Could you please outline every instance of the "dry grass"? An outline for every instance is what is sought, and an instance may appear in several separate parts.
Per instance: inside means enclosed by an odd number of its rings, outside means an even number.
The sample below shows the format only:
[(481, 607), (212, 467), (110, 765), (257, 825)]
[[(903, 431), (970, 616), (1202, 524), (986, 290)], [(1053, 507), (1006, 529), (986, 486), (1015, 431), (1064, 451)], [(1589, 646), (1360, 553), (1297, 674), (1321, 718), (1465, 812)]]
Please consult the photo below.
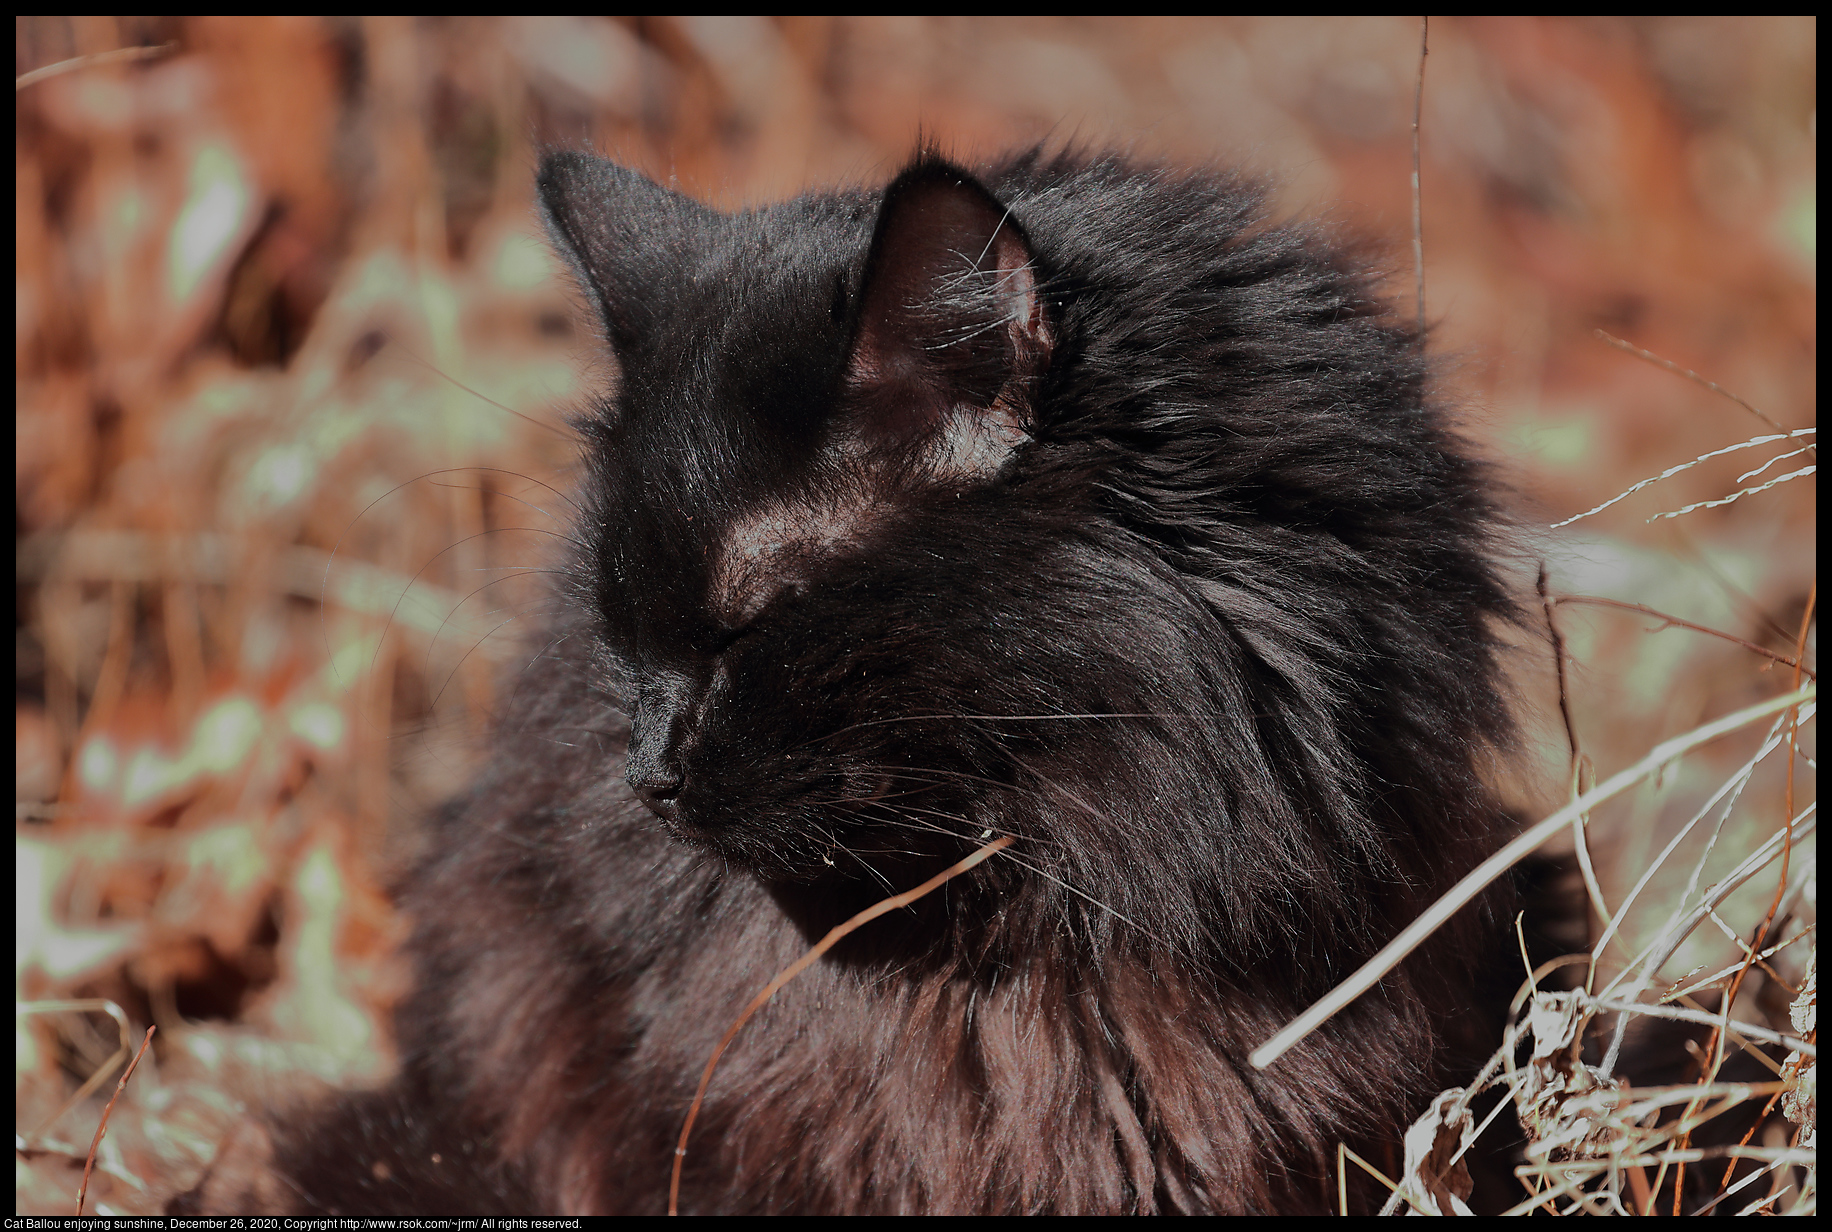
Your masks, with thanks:
[[(1419, 32), (1417, 20), (400, 20), (18, 18), (16, 73), (66, 66), (20, 87), (16, 107), (17, 913), (17, 1211), (67, 1214), (106, 1098), (148, 1024), (160, 1028), (100, 1139), (88, 1196), (92, 1212), (147, 1213), (191, 1181), (244, 1106), (313, 1082), (357, 1082), (387, 1072), (400, 923), (382, 890), (422, 811), (467, 778), (548, 541), (563, 526), (570, 448), (563, 417), (603, 375), (530, 221), (531, 141), (589, 142), (723, 205), (886, 175), (923, 131), (966, 153), (1053, 135), (1185, 162), (1223, 158), (1276, 176), (1278, 210), (1326, 213), (1392, 251), (1396, 298), (1411, 311), (1411, 137)], [(1476, 438), (1505, 465), (1526, 521), (1547, 526), (1673, 466), (1776, 431), (1712, 391), (1598, 341), (1598, 328), (1719, 383), (1793, 433), (1814, 420), (1814, 27), (1811, 20), (1437, 21), (1421, 110), (1422, 240), (1436, 341)], [(1586, 1209), (1634, 1208), (1742, 1152), (1738, 1209), (1787, 1184), (1780, 1209), (1810, 1209), (1810, 1176), (1776, 1115), (1743, 1146), (1706, 1142), (1711, 1126), (1776, 1094), (1712, 1072), (1752, 1040), (1734, 1024), (1813, 1038), (1790, 1014), (1814, 949), (1813, 765), (1804, 709), (1789, 724), (1731, 735), (1591, 813), (1592, 963), (1548, 976), (1490, 1076), (1526, 1114), (1534, 1201)], [(1541, 817), (1673, 736), (1790, 690), (1793, 671), (1694, 625), (1813, 667), (1814, 484), (1805, 476), (1710, 507), (1803, 467), (1787, 440), (1699, 462), (1539, 543), (1554, 591), (1670, 612), (1685, 628), (1617, 607), (1561, 604), (1567, 724), (1545, 643), (1519, 649), (1529, 744), (1509, 789), (1524, 813)], [(1603, 1053), (1628, 1001), (1727, 1017), (1665, 1067)], [(1701, 915), (1703, 901), (1799, 814), (1785, 851)], [(1798, 1084), (1775, 1107), (1811, 1127), (1811, 1058), (1786, 1060), (1769, 1057)], [(1463, 1133), (1454, 1095), (1407, 1155), (1423, 1160)]]
[[(1511, 1110), (1524, 1140), (1524, 1160), (1512, 1170), (1527, 1191), (1505, 1214), (1816, 1214), (1816, 860), (1816, 800), (1798, 809), (1797, 774), (1814, 763), (1801, 749), (1802, 729), (1816, 718), (1816, 686), (1802, 686), (1817, 587), (1810, 591), (1791, 655), (1777, 654), (1707, 627), (1676, 623), (1738, 643), (1791, 670), (1795, 690), (1661, 744), (1639, 763), (1578, 796), (1588, 768), (1566, 705), (1563, 710), (1572, 755), (1574, 800), (1509, 846), (1518, 857), (1569, 825), (1600, 934), (1588, 950), (1548, 962), (1526, 975), (1499, 1047), (1470, 1085), (1442, 1092), (1406, 1135), (1405, 1165), (1384, 1210), (1467, 1215), (1473, 1187), (1465, 1157), (1499, 1114)], [(1595, 804), (1671, 766), (1680, 754), (1772, 715), (1760, 747), (1729, 775), (1640, 872), (1633, 888), (1612, 908), (1587, 857), (1589, 813)], [(1777, 759), (1784, 764), (1783, 813), (1766, 839), (1722, 844), (1754, 775)], [(1636, 1079), (1653, 1049), (1631, 1035), (1669, 1033), (1676, 1022), (1709, 1028), (1703, 1042), (1684, 1037), (1697, 1078), (1666, 1084)], [(1719, 454), (1813, 439), (1813, 429), (1796, 429), (1740, 443), (1665, 470), (1561, 525), (1591, 516)], [(1707, 921), (1731, 944), (1730, 962), (1706, 973), (1709, 962), (1676, 974), (1673, 960)], [(1737, 932), (1728, 903), (1749, 885), (1766, 894), (1774, 886), (1756, 927)], [(1761, 1081), (1723, 1081), (1726, 1061), (1740, 1053), (1768, 1072)], [(1686, 864), (1684, 889), (1676, 894), (1641, 898), (1645, 887)], [(1649, 522), (1758, 495), (1759, 486), (1648, 518)], [(1577, 988), (1541, 987), (1561, 967), (1582, 972)], [(1494, 1087), (1505, 1095), (1478, 1125), (1475, 1101)], [(1669, 868), (1690, 837), (1707, 835), (1695, 858)], [(1714, 853), (1735, 859), (1733, 867), (1707, 879)], [(1739, 998), (1752, 974), (1772, 995)], [(1632, 956), (1621, 951), (1624, 937), (1650, 937)], [(1557, 607), (1540, 576), (1549, 624)], [(1710, 1179), (1685, 1186), (1688, 1166)], [(1564, 653), (1553, 625), (1553, 653)]]
[[(1653, 940), (1626, 962), (1605, 963), (1636, 897), (1597, 912), (1606, 925), (1591, 951), (1544, 964), (1526, 978), (1501, 1045), (1470, 1086), (1444, 1091), (1407, 1134), (1404, 1169), (1387, 1207), (1389, 1213), (1408, 1205), (1428, 1213), (1468, 1213), (1472, 1184), (1464, 1157), (1495, 1118), (1475, 1121), (1476, 1099), (1494, 1086), (1506, 1093), (1493, 1112), (1515, 1112), (1526, 1159), (1513, 1170), (1528, 1192), (1506, 1213), (1609, 1214), (1703, 1213), (1735, 1199), (1726, 1212), (1812, 1214), (1816, 1209), (1816, 929), (1801, 909), (1814, 895), (1817, 874), (1810, 855), (1817, 810), (1809, 803), (1753, 850), (1733, 849), (1739, 860), (1725, 875), (1705, 883), (1708, 850), (1690, 869), (1685, 893), (1653, 909)], [(1715, 818), (1717, 838), (1754, 771), (1774, 756), (1795, 758), (1800, 728), (1816, 716), (1812, 688), (1779, 699), (1793, 703), (1769, 725), (1761, 749), (1720, 786), (1686, 830)], [(1637, 1079), (1650, 1048), (1624, 1041), (1650, 1022), (1657, 1031), (1679, 1022), (1710, 1028), (1702, 1043), (1687, 1037), (1697, 1080), (1665, 1084)], [(1709, 973), (1671, 971), (1673, 955), (1708, 921), (1721, 931), (1739, 956)], [(1725, 921), (1727, 901), (1751, 884), (1773, 895), (1752, 936), (1740, 937)], [(1768, 1071), (1767, 1081), (1723, 1081), (1724, 1064), (1739, 1051)], [(1576, 966), (1583, 976), (1582, 986), (1562, 991), (1539, 983), (1559, 968)], [(1637, 890), (1658, 875), (1686, 835), (1683, 830), (1646, 869)], [(1738, 999), (1751, 975), (1789, 995)], [(1716, 1180), (1682, 1186), (1688, 1165)], [(1746, 1131), (1720, 1120), (1739, 1109), (1750, 1122)]]

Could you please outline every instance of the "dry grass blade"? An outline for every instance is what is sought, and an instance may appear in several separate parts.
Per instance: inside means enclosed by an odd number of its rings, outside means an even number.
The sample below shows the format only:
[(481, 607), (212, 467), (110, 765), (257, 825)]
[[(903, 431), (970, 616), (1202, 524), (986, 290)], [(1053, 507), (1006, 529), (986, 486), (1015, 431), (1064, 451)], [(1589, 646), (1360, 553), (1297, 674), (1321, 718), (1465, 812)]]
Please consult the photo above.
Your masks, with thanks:
[(1624, 1011), (1717, 1027), (1727, 1027), (1731, 1032), (1769, 1043), (1791, 1048), (1816, 1058), (1816, 1047), (1803, 1040), (1757, 1025), (1734, 1020), (1727, 1020), (1723, 1015), (1664, 1005), (1651, 1005), (1599, 997), (1593, 1003), (1595, 1008), (1601, 1010)]
[(16, 76), (16, 92), (46, 79), (82, 69), (107, 64), (124, 63), (160, 57), (176, 50), (176, 42), (168, 42), (160, 45), (128, 47), (66, 59)]
[[(1618, 908), (1619, 919), (1631, 908), (1659, 871), (1693, 829), (1723, 803), (1725, 814), (1734, 806), (1757, 766), (1783, 745), (1783, 734), (1787, 724), (1784, 718), (1776, 720), (1756, 753), (1722, 783), (1709, 799), (1672, 837), (1662, 851), (1651, 860)], [(1600, 959), (1618, 929), (1613, 920), (1591, 949), (1592, 957)], [(1645, 953), (1636, 957), (1635, 963), (1642, 962)]]
[[(1741, 967), (1746, 959), (1740, 957), (1737, 962), (1702, 977), (1694, 978), (1690, 984), (1669, 994), (1670, 999), (1677, 1000), (1711, 988), (1727, 978), (1731, 978)], [(1753, 962), (1779, 981), (1783, 978), (1766, 961), (1781, 951), (1813, 936), (1812, 932), (1803, 931), (1754, 955)], [(1796, 883), (1795, 893), (1804, 888), (1804, 883)], [(1745, 949), (1739, 940), (1738, 949)]]
[[(1788, 711), (1790, 750), (1787, 793), (1789, 820), (1782, 836), (1781, 869), (1774, 895), (1752, 942), (1746, 949), (1745, 957), (1722, 1001), (1721, 1020), (1712, 1024), (1712, 1034), (1706, 1048), (1710, 1062), (1701, 1078), (1701, 1086), (1714, 1080), (1725, 1058), (1724, 1044), (1731, 1027), (1730, 1012), (1757, 953), (1766, 941), (1788, 888), (1788, 876), (1797, 819), (1793, 817), (1793, 753), (1799, 718), (1797, 707)], [(1797, 662), (1804, 658), (1805, 642), (1816, 597), (1816, 583), (1805, 606), (1795, 649)], [(1675, 1181), (1675, 1214), (1679, 1209), (1680, 1185)], [(1808, 1045), (1794, 1040), (1798, 1052), (1811, 1052)], [(1689, 1131), (1681, 1146), (1690, 1144)], [(1727, 1170), (1724, 1180), (1728, 1183), (1732, 1174)], [(1696, 1100), (1687, 1110), (1697, 1107)], [(1799, 678), (1798, 668), (1795, 674), (1796, 683)]]
[[(1690, 911), (1677, 914), (1659, 936), (1604, 993), (1610, 992), (1629, 978), (1628, 973), (1639, 969), (1641, 973), (1628, 1000), (1634, 1000), (1651, 984), (1656, 974), (1689, 934), (1711, 915), (1718, 904), (1782, 853), (1788, 843), (1807, 834), (1804, 816), (1791, 819), (1786, 830), (1771, 837), (1716, 883), (1701, 903)], [(1612, 1075), (1621, 1050), (1627, 1023), (1624, 1015), (1601, 1068), (1605, 1077)]]
[(114, 1020), (119, 1030), (120, 1045), (69, 1098), (21, 1140), (23, 1149), (32, 1149), (48, 1130), (103, 1083), (123, 1061), (128, 1059), (132, 1047), (130, 1030), (125, 1012), (117, 1003), (104, 999), (83, 999), (68, 1001), (27, 1002), (16, 1005), (16, 1016), (70, 1012), (105, 1012)]
[[(1620, 1010), (1693, 1020), (1713, 1020), (1711, 1015), (1672, 1014), (1652, 1005), (1624, 1005), (1578, 992), (1535, 991), (1525, 1000), (1527, 1014), (1510, 1026), (1500, 1047), (1471, 1086), (1442, 1092), (1409, 1132), (1407, 1165), (1400, 1190), (1427, 1193), (1445, 1168), (1425, 1166), (1461, 1142), (1465, 1150), (1494, 1117), (1472, 1133), (1465, 1127), (1468, 1104), (1498, 1076), (1510, 1095), (1495, 1110), (1513, 1106), (1526, 1135), (1525, 1160), (1514, 1172), (1530, 1192), (1506, 1213), (1609, 1214), (1650, 1213), (1668, 1166), (1710, 1159), (1749, 1160), (1765, 1164), (1759, 1175), (1782, 1167), (1813, 1166), (1812, 1152), (1785, 1147), (1740, 1144), (1690, 1147), (1688, 1134), (1727, 1112), (1767, 1096), (1770, 1103), (1794, 1085), (1787, 1081), (1717, 1082), (1640, 1087), (1609, 1078), (1581, 1060), (1581, 1045), (1597, 1012)], [(1661, 1122), (1662, 1111), (1684, 1107), (1679, 1118)], [(1645, 1169), (1659, 1168), (1662, 1174), (1650, 1185)]]
[(75, 1215), (80, 1217), (83, 1211), (89, 1180), (94, 1167), (96, 1154), (106, 1129), (110, 1114), (149, 1045), (157, 1027), (149, 1025), (142, 1043), (117, 1084), (116, 1089), (104, 1109), (86, 1158), (82, 1181), (78, 1192)]
[(753, 999), (719, 1041), (710, 1057), (684, 1122), (675, 1153), (669, 1195), (669, 1216), (678, 1215), (679, 1189), (687, 1142), (719, 1059), (740, 1030), (774, 995), (847, 935), (878, 917), (914, 903), (954, 877), (966, 872), (1014, 842), (1014, 837), (1007, 835), (991, 840), (962, 859), (910, 891), (888, 897), (858, 913), (831, 930), (799, 959), (781, 972)]
[(1398, 1187), (1377, 1168), (1344, 1143), (1338, 1143), (1338, 1197), (1340, 1214), (1347, 1215), (1346, 1163), (1352, 1162), (1392, 1192), (1398, 1193)]
[(1761, 493), (1795, 479), (1816, 474), (1816, 466), (1807, 466), (1777, 477), (1762, 484), (1745, 488), (1725, 497), (1691, 503), (1678, 509), (1654, 515), (1646, 520), (1653, 521), (1673, 518), (1702, 509), (1716, 508), (1731, 504), (1743, 497)]
[[(1719, 449), (1708, 451), (1688, 461), (1668, 468), (1660, 473), (1640, 481), (1606, 501), (1588, 510), (1553, 524), (1550, 529), (1556, 530), (1599, 513), (1656, 483), (1679, 474), (1711, 459), (1758, 446), (1815, 435), (1817, 429), (1807, 428), (1779, 434), (1754, 437)], [(1750, 491), (1757, 491), (1809, 472), (1812, 468), (1786, 475)], [(1723, 504), (1737, 498), (1722, 498)]]
[(1255, 1069), (1265, 1069), (1322, 1023), (1368, 989), (1448, 919), (1515, 864), (1571, 823), (1572, 819), (1608, 800), (1687, 752), (1770, 715), (1814, 699), (1817, 688), (1811, 686), (1744, 709), (1658, 745), (1642, 759), (1533, 826), (1462, 879), (1429, 910), (1342, 983), (1254, 1051), (1248, 1059)]

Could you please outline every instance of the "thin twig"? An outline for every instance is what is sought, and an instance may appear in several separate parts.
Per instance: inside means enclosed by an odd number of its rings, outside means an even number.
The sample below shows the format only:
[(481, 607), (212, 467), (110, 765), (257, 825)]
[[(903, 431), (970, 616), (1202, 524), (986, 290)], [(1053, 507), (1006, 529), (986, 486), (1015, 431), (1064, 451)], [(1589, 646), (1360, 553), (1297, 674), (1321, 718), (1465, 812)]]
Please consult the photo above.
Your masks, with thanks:
[(781, 989), (847, 935), (878, 917), (913, 903), (951, 879), (967, 871), (1013, 843), (1015, 837), (1006, 835), (990, 841), (912, 890), (886, 898), (860, 912), (831, 930), (799, 959), (781, 972), (751, 1001), (723, 1036), (711, 1054), (684, 1122), (675, 1153), (670, 1189), (668, 1214), (678, 1216), (678, 1196), (687, 1142), (716, 1066), (724, 1051), (749, 1019)]
[(118, 1082), (116, 1089), (104, 1109), (86, 1158), (83, 1175), (78, 1194), (75, 1215), (80, 1217), (83, 1212), (87, 1187), (95, 1162), (95, 1158), (112, 1110), (154, 1035), (157, 1026), (149, 1026), (141, 1045)]
[[(1536, 582), (1536, 590), (1541, 600), (1555, 661), (1560, 711), (1567, 738), (1570, 755), (1569, 772), (1571, 799), (1582, 795), (1586, 785), (1583, 780), (1590, 763), (1581, 753), (1570, 706), (1563, 637), (1553, 616), (1557, 603), (1549, 592), (1547, 564), (1541, 559)], [(1593, 908), (1606, 930), (1612, 921), (1588, 848), (1587, 837), (1588, 815), (1580, 814), (1573, 821), (1573, 837), (1578, 864)], [(1587, 990), (1594, 975), (1594, 965), (1585, 977)]]
[(1423, 264), (1420, 135), (1425, 64), (1428, 53), (1428, 16), (1422, 16), (1419, 60), (1415, 94), (1415, 103), (1412, 127), (1412, 177), (1411, 182), (1412, 204), (1413, 242), (1415, 263), (1418, 334), (1422, 348), (1426, 329), (1425, 285)]
[[(1573, 603), (1612, 607), (1620, 609), (1636, 611), (1663, 621), (1665, 625), (1682, 627), (1723, 639), (1796, 670), (1810, 680), (1817, 681), (1816, 672), (1803, 666), (1797, 658), (1791, 658), (1757, 644), (1720, 630), (1688, 621), (1639, 603), (1628, 602), (1593, 596), (1561, 595), (1551, 600), (1554, 606)], [(1661, 632), (1657, 628), (1649, 632)]]
[(1547, 564), (1541, 559), (1536, 580), (1536, 590), (1542, 602), (1546, 624), (1552, 644), (1558, 690), (1559, 709), (1568, 741), (1571, 762), (1574, 766), (1581, 755), (1569, 703), (1563, 639), (1554, 619), (1554, 610), (1563, 597), (1555, 598), (1549, 593)]
[(128, 47), (84, 55), (53, 63), (16, 76), (16, 92), (45, 79), (81, 69), (105, 64), (128, 62), (159, 57), (176, 50), (177, 42), (168, 42), (160, 45)]
[(1516, 863), (1567, 826), (1574, 817), (1615, 796), (1686, 753), (1763, 718), (1817, 697), (1815, 685), (1746, 708), (1659, 744), (1642, 759), (1528, 829), (1464, 877), (1423, 914), (1353, 974), (1249, 1055), (1249, 1063), (1256, 1069), (1266, 1069), (1321, 1024), (1373, 985), (1446, 921)]
[[(1601, 329), (1594, 329), (1595, 335), (1606, 344), (1633, 355), (1673, 373), (1684, 377), (1734, 402), (1780, 433), (1789, 431), (1768, 415), (1743, 399), (1697, 373), (1651, 352), (1638, 347)], [(1807, 446), (1807, 450), (1811, 453), (1813, 446)]]

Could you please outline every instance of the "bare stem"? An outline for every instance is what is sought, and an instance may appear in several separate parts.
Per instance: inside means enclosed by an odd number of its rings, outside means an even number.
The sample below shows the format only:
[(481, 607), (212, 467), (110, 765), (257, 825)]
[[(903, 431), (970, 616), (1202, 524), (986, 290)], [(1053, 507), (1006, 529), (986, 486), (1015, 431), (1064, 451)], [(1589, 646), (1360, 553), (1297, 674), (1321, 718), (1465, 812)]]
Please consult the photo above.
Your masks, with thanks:
[[(1743, 399), (1697, 373), (1651, 352), (1635, 346), (1600, 329), (1595, 329), (1596, 336), (1606, 344), (1633, 355), (1675, 374), (1682, 376), (1736, 403), (1778, 432), (1788, 431), (1768, 415)], [(1805, 448), (1816, 457), (1814, 447), (1809, 445)]]
[(147, 1049), (156, 1030), (156, 1026), (149, 1026), (142, 1043), (120, 1079), (114, 1092), (104, 1109), (86, 1158), (83, 1175), (78, 1194), (75, 1215), (80, 1217), (83, 1212), (87, 1188), (98, 1149), (113, 1109), (141, 1058)]
[(1421, 18), (1420, 50), (1415, 95), (1415, 103), (1412, 127), (1412, 176), (1411, 180), (1413, 241), (1415, 264), (1417, 311), (1417, 326), (1421, 348), (1426, 330), (1425, 287), (1423, 262), (1420, 157), (1420, 136), (1425, 63), (1428, 53), (1428, 15)]

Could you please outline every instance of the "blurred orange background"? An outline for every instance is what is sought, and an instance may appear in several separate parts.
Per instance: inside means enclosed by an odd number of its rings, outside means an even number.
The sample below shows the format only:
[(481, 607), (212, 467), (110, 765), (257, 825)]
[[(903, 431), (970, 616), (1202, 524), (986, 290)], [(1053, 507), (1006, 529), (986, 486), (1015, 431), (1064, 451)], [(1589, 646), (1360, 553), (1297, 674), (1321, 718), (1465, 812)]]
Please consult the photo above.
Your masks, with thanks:
[[(1397, 312), (1413, 314), (1412, 117), (1420, 70), (1420, 19), (470, 18), (16, 18), (16, 711), (19, 943), (15, 996), (24, 1003), (97, 998), (117, 1007), (27, 1012), (18, 1026), (19, 1212), (65, 1213), (128, 1027), (163, 1031), (110, 1126), (89, 1209), (148, 1212), (193, 1177), (238, 1109), (306, 1075), (347, 1082), (387, 1072), (386, 1008), (402, 987), (385, 887), (426, 808), (461, 787), (485, 744), (494, 680), (513, 664), (552, 536), (564, 527), (570, 448), (566, 422), (608, 370), (538, 232), (530, 183), (541, 148), (588, 146), (727, 209), (823, 185), (884, 182), (922, 139), (966, 160), (1030, 143), (1121, 148), (1141, 160), (1239, 165), (1262, 177), (1279, 216), (1320, 216), (1381, 257)], [(1523, 588), (1544, 558), (1554, 591), (1640, 603), (1792, 657), (1805, 629), (1816, 562), (1811, 474), (1719, 506), (1648, 521), (1812, 466), (1809, 435), (1742, 449), (1681, 472), (1570, 528), (1546, 529), (1694, 456), (1816, 422), (1816, 21), (1811, 18), (1535, 19), (1432, 19), (1420, 122), (1423, 277), (1434, 350), (1472, 438), (1501, 464), (1526, 535)], [(1733, 643), (1614, 608), (1561, 606), (1574, 736), (1600, 779), (1696, 724), (1792, 687), (1793, 672)], [(1761, 740), (1755, 728), (1596, 815), (1593, 831), (1606, 898), (1617, 902), (1657, 846)], [(1523, 813), (1548, 812), (1569, 795), (1569, 750), (1546, 642), (1523, 636), (1517, 660), (1528, 749), (1508, 780)], [(1723, 833), (1764, 836), (1814, 794), (1810, 768), (1759, 772)], [(1598, 330), (1695, 372), (1759, 411), (1604, 341)]]

